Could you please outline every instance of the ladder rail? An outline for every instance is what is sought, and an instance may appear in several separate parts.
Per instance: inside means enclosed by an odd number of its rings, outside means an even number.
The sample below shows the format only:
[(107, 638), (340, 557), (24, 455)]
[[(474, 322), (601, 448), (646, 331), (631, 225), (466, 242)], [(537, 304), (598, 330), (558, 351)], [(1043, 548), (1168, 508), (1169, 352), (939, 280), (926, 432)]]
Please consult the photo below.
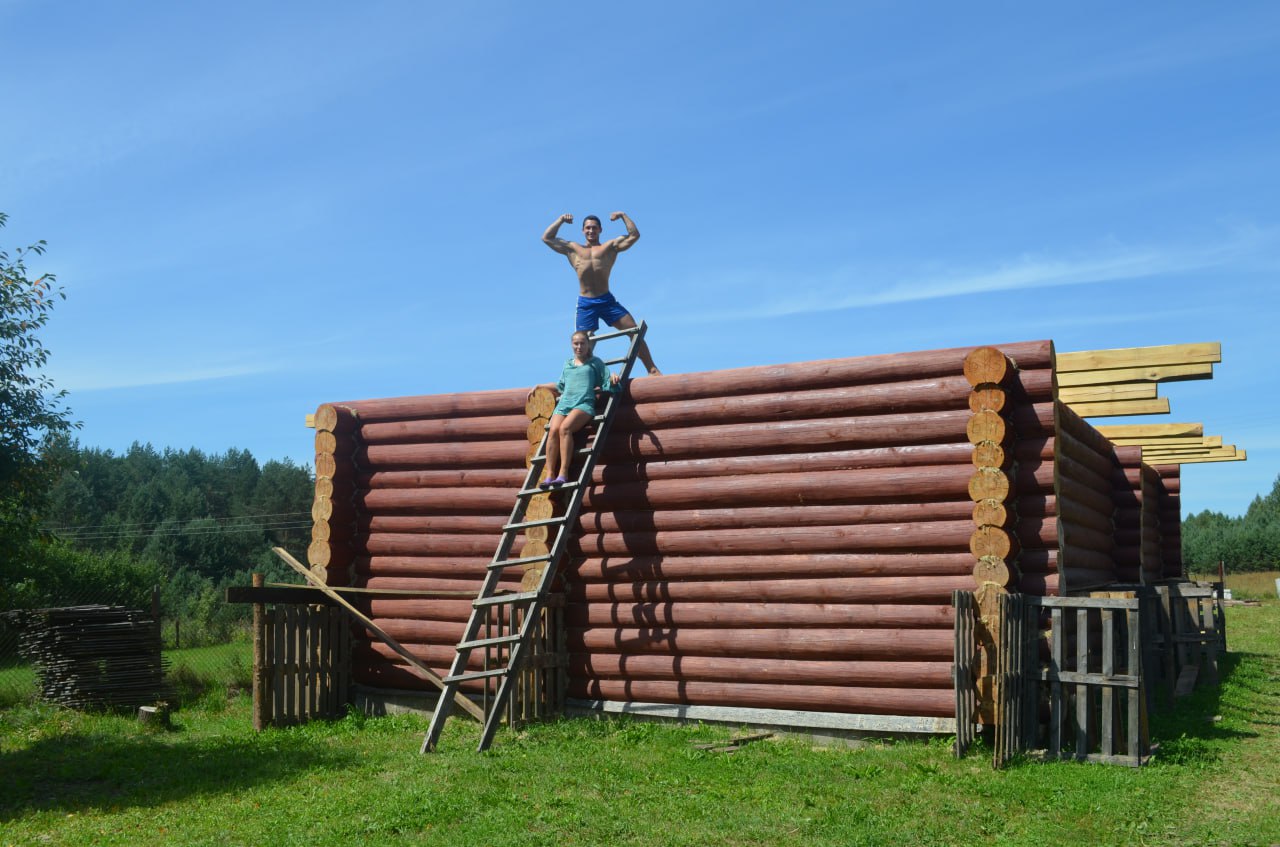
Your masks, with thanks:
[[(473, 649), (490, 649), (478, 635), (493, 606), (534, 595), (519, 625), (519, 638), (511, 643), (505, 668), (487, 669), (480, 675), (486, 678), (502, 676), (497, 691), (488, 706), (478, 750), (482, 752), (490, 746), (509, 699), (511, 682), (522, 668), (531, 637), (541, 616), (542, 603), (567, 550), (571, 527), (576, 526), (585, 492), (610, 429), (619, 398), (619, 392), (609, 392), (603, 412), (595, 416), (596, 426), (589, 446), (573, 452), (583, 456), (576, 483), (562, 487), (569, 495), (555, 540), (548, 554), (536, 590), (509, 596), (505, 601), (494, 596), (503, 570), (517, 563), (540, 560), (544, 557), (525, 557), (512, 560), (510, 554), (517, 532), (527, 525), (523, 521), (529, 497), (538, 491), (536, 484), (546, 460), (546, 449), (549, 432), (545, 431), (520, 489), (470, 615), (421, 748), (422, 753), (435, 749), (461, 680), (481, 678), (465, 671)], [(635, 327), (592, 337), (601, 340), (630, 335), (631, 339), (625, 359), (619, 377), (619, 386), (629, 378), (647, 329), (646, 323), (642, 321)]]

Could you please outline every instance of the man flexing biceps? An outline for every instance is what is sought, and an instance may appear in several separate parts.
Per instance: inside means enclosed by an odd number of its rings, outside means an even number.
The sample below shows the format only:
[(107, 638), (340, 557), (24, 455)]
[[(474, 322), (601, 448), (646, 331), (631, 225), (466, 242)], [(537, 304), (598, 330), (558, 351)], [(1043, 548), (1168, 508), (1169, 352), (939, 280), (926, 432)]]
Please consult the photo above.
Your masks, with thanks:
[[(615, 329), (627, 329), (637, 326), (634, 319), (609, 291), (609, 277), (618, 254), (630, 248), (639, 238), (639, 232), (632, 220), (623, 211), (610, 214), (610, 221), (622, 220), (627, 230), (626, 234), (605, 242), (599, 241), (603, 225), (598, 217), (589, 214), (583, 221), (584, 245), (558, 238), (559, 228), (564, 224), (573, 222), (572, 214), (563, 214), (547, 228), (542, 237), (543, 242), (553, 250), (566, 256), (578, 277), (580, 288), (577, 312), (576, 329), (591, 332), (598, 329), (600, 319)], [(657, 375), (661, 373), (653, 361), (646, 342), (641, 341), (636, 352), (650, 375)]]

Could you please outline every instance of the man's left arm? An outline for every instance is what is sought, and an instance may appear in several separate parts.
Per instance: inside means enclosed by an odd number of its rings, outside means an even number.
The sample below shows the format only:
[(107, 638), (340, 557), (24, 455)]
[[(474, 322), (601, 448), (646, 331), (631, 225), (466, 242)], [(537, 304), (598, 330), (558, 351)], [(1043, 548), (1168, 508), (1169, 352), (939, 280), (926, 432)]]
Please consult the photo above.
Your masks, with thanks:
[(638, 229), (632, 220), (623, 212), (617, 211), (610, 214), (610, 221), (622, 220), (627, 229), (627, 234), (611, 240), (611, 242), (616, 250), (620, 252), (628, 249), (636, 243), (640, 236)]

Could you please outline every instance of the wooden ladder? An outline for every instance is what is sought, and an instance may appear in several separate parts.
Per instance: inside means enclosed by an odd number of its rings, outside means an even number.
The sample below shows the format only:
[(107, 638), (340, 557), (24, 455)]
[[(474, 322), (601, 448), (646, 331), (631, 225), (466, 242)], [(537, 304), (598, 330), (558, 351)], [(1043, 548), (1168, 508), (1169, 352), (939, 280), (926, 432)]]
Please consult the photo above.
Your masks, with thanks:
[[(489, 748), (511, 692), (513, 681), (524, 662), (548, 592), (567, 549), (570, 528), (576, 525), (585, 490), (604, 444), (619, 400), (620, 392), (609, 393), (604, 410), (592, 418), (595, 425), (587, 446), (574, 451), (574, 456), (582, 458), (576, 478), (550, 491), (568, 494), (563, 515), (542, 520), (524, 521), (530, 497), (547, 491), (537, 488), (546, 461), (547, 433), (536, 451), (507, 523), (476, 600), (441, 693), (421, 749), (423, 753), (434, 750), (461, 683), (500, 677), (499, 688), (489, 706), (477, 752)], [(492, 638), (479, 638), (484, 621), (492, 608), (504, 606), (525, 606), (527, 610), (516, 634)], [(545, 555), (509, 559), (516, 535), (527, 529), (541, 526), (559, 529), (554, 542)], [(620, 385), (628, 379), (647, 328), (643, 320), (634, 328), (592, 336), (594, 342), (620, 337), (631, 337), (626, 356), (604, 362), (607, 366), (621, 364)], [(497, 588), (502, 571), (507, 568), (545, 563), (535, 590), (502, 593)], [(509, 648), (506, 666), (482, 671), (467, 671), (468, 662), (472, 649)]]

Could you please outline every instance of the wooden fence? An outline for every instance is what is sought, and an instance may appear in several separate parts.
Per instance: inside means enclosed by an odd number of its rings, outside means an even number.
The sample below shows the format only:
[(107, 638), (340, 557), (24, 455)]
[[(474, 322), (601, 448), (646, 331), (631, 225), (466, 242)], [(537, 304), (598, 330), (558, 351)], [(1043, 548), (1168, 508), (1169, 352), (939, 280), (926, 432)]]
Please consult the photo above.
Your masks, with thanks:
[[(1000, 607), (999, 681), (997, 685), (995, 763), (1000, 767), (1019, 753), (1036, 751), (1046, 759), (1063, 758), (1139, 766), (1150, 757), (1144, 677), (1144, 643), (1150, 649), (1152, 632), (1144, 629), (1154, 614), (1153, 594), (1128, 598), (1003, 596)], [(1041, 623), (1047, 611), (1049, 655), (1041, 655)], [(1042, 712), (1042, 703), (1047, 703), (1047, 718)]]
[(281, 604), (264, 609), (255, 615), (254, 728), (297, 724), (316, 718), (336, 718), (344, 715), (349, 698), (351, 633), (348, 619), (340, 608), (325, 605)]
[[(532, 635), (523, 668), (511, 678), (512, 691), (507, 703), (507, 721), (514, 728), (526, 723), (563, 716), (567, 686), (566, 668), (568, 663), (563, 616), (565, 602), (563, 594), (553, 594), (548, 597)], [(491, 609), (481, 638), (499, 638), (517, 633), (528, 610), (520, 607), (496, 607)], [(487, 648), (483, 653), (483, 670), (507, 666), (509, 645)], [(493, 706), (499, 678), (489, 678), (482, 695), (482, 706), (487, 716)]]

